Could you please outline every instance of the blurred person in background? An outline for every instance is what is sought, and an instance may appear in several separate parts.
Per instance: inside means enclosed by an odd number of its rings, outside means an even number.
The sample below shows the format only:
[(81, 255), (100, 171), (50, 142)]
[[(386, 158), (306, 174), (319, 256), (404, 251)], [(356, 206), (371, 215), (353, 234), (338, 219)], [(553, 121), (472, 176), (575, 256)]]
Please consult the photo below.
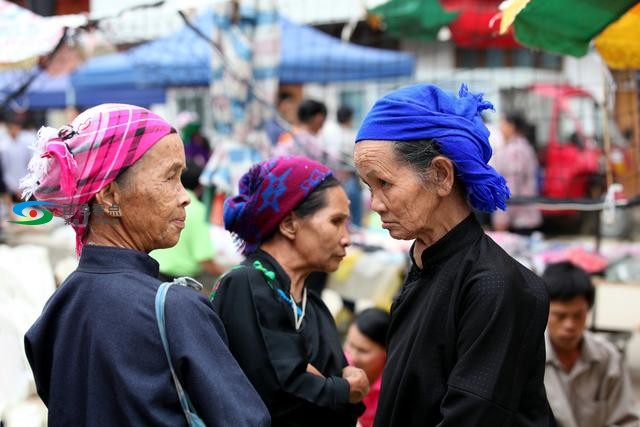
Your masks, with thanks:
[[(32, 194), (39, 201), (56, 203), (47, 207), (57, 216), (63, 216), (74, 227), (79, 265), (54, 293), (45, 306), (41, 315), (25, 335), (25, 351), (34, 374), (38, 394), (48, 408), (48, 424), (52, 426), (125, 425), (184, 426), (188, 422), (177, 391), (183, 389), (199, 417), (209, 426), (267, 426), (270, 419), (265, 407), (227, 348), (222, 324), (205, 297), (185, 286), (171, 286), (167, 292), (164, 322), (169, 353), (165, 353), (156, 315), (156, 296), (162, 282), (158, 279), (158, 263), (147, 254), (152, 250), (176, 245), (185, 221), (185, 209), (190, 200), (179, 179), (185, 165), (183, 144), (176, 132), (164, 119), (143, 108), (122, 104), (103, 104), (83, 112), (70, 124), (58, 129), (44, 127), (39, 131), (36, 151), (30, 163), (30, 173), (23, 182), (27, 200)], [(119, 216), (112, 218), (107, 215), (113, 206), (118, 206)]]
[(4, 176), (3, 167), (2, 157), (3, 155), (0, 149), (0, 244), (4, 242), (6, 237), (5, 232), (4, 225), (6, 220), (8, 220), (12, 201), (10, 193), (7, 190), (3, 177)]
[(215, 286), (211, 297), (214, 308), (222, 320), (229, 337), (229, 348), (261, 396), (270, 411), (274, 426), (353, 426), (364, 408), (361, 402), (369, 387), (365, 371), (347, 365), (333, 317), (318, 294), (307, 290), (304, 280), (314, 271), (332, 272), (337, 269), (350, 242), (347, 226), (349, 215), (348, 200), (339, 182), (327, 167), (308, 158), (295, 156), (275, 158), (255, 164), (242, 178), (238, 195), (225, 201), (224, 227), (235, 235), (247, 258), (241, 265), (231, 270)]
[(275, 147), (282, 133), (286, 132), (288, 130), (283, 126), (286, 124), (281, 122), (282, 119), (291, 126), (295, 125), (297, 121), (297, 109), (298, 107), (296, 98), (291, 92), (285, 91), (279, 91), (276, 102), (276, 111), (282, 117), (267, 120), (265, 124), (265, 130), (270, 140)]
[(305, 156), (321, 162), (326, 163), (326, 147), (324, 147), (320, 137), (320, 132), (325, 122), (327, 115), (327, 109), (324, 103), (310, 99), (307, 99), (302, 101), (298, 107), (297, 113), (298, 123), (289, 131), (281, 134), (273, 152), (273, 156)]
[(472, 208), (486, 212), (505, 209), (509, 191), (504, 178), (487, 164), (491, 154), (487, 130), (480, 116), (481, 111), (494, 107), (479, 94), (470, 93), (463, 83), (457, 97), (433, 85), (415, 85), (396, 90), (378, 100), (364, 120), (356, 139), (354, 158), (360, 176), (371, 191), (371, 208), (380, 215), (383, 225), (394, 239), (414, 241), (410, 252), (411, 268), (391, 308), (391, 321), (387, 340), (388, 358), (384, 371), (375, 425), (388, 427), (431, 426), (545, 426), (554, 424), (543, 384), (545, 355), (544, 332), (548, 316), (548, 302), (545, 288), (540, 278), (511, 257), (485, 234), (472, 212)]
[[(539, 165), (537, 156), (531, 143), (525, 136), (528, 132), (528, 125), (522, 116), (518, 114), (508, 114), (500, 121), (500, 128), (503, 138), (503, 145), (494, 154), (492, 163), (496, 170), (504, 176), (513, 196), (533, 197), (538, 196), (538, 181)], [(492, 218), (493, 229), (497, 231), (510, 231), (521, 234), (529, 234), (542, 225), (542, 216), (540, 210), (533, 206), (519, 206), (513, 205), (508, 207), (506, 211), (494, 212)]]
[(201, 168), (205, 167), (211, 155), (212, 151), (208, 139), (202, 133), (202, 125), (200, 122), (198, 114), (190, 111), (184, 111), (179, 114), (177, 119), (181, 137), (185, 146), (185, 154), (186, 160), (194, 163)]
[(638, 409), (628, 369), (620, 352), (605, 338), (585, 329), (587, 317), (595, 299), (595, 289), (587, 272), (569, 262), (562, 262), (548, 265), (542, 276), (549, 294), (550, 307), (547, 331), (545, 385), (550, 404), (559, 427), (640, 426)]
[(333, 157), (341, 159), (347, 164), (353, 164), (353, 144), (356, 135), (356, 131), (353, 127), (353, 108), (343, 105), (338, 108), (336, 115), (336, 121), (327, 121), (322, 129), (321, 134), (326, 147), (327, 153)]
[(28, 170), (28, 165), (32, 152), (30, 148), (36, 141), (35, 134), (24, 129), (25, 118), (17, 114), (10, 114), (5, 121), (6, 125), (6, 133), (0, 135), (0, 160), (2, 163), (2, 178), (5, 186), (13, 201), (14, 202), (19, 202), (21, 193), (20, 186), (20, 179), (26, 175)]
[(389, 313), (379, 308), (368, 308), (357, 314), (347, 333), (344, 346), (344, 350), (349, 364), (364, 370), (369, 381), (370, 387), (369, 392), (362, 401), (366, 408), (364, 413), (359, 417), (358, 422), (362, 427), (372, 427), (378, 405), (383, 369), (387, 359), (386, 344), (386, 337), (390, 321)]
[(342, 183), (349, 198), (350, 204), (351, 223), (357, 227), (362, 227), (363, 212), (362, 187), (358, 176), (353, 165), (353, 145), (355, 138), (356, 132), (353, 126), (353, 109), (348, 106), (344, 105), (339, 107), (337, 114), (337, 123), (327, 123), (322, 131), (322, 139), (326, 143), (328, 158), (333, 159), (335, 164), (334, 169), (338, 178)]
[(185, 155), (188, 160), (193, 162), (203, 169), (206, 165), (212, 153), (209, 141), (201, 132), (201, 126), (199, 125), (190, 136), (189, 142), (185, 147)]
[(203, 293), (209, 295), (216, 278), (224, 273), (224, 268), (214, 261), (214, 249), (209, 230), (209, 224), (206, 217), (207, 208), (199, 199), (201, 187), (198, 182), (203, 169), (193, 161), (187, 161), (187, 167), (181, 175), (181, 182), (189, 194), (190, 202), (185, 209), (186, 215), (185, 226), (176, 245), (170, 248), (155, 250), (149, 254), (160, 264), (161, 281), (170, 281), (175, 278), (185, 276), (192, 277), (204, 285)]

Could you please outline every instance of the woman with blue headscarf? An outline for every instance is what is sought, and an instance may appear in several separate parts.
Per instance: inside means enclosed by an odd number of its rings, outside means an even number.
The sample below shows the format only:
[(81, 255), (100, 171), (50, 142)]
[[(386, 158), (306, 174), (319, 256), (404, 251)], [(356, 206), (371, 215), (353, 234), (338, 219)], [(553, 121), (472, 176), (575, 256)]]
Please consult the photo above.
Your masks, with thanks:
[(373, 209), (380, 214), (383, 225), (393, 238), (414, 241), (411, 252), (412, 267), (391, 309), (391, 322), (387, 338), (388, 357), (375, 422), (375, 426), (545, 426), (553, 423), (543, 384), (545, 360), (544, 333), (548, 311), (548, 298), (541, 280), (508, 255), (484, 233), (472, 212), (472, 208), (482, 211), (505, 210), (510, 193), (505, 181), (488, 163), (491, 153), (487, 131), (479, 112), (492, 108), (491, 104), (462, 86), (457, 97), (431, 85), (416, 85), (394, 91), (378, 101), (366, 117), (356, 138), (355, 163), (359, 174), (371, 191)]

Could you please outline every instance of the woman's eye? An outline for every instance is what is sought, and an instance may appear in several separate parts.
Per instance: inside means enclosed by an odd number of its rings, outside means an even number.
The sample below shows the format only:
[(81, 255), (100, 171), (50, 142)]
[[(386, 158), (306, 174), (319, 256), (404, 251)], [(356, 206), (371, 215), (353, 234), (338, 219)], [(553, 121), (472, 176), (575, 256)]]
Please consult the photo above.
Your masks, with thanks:
[(382, 188), (386, 188), (387, 187), (391, 184), (390, 183), (386, 181), (381, 179), (380, 181), (379, 179), (379, 183)]

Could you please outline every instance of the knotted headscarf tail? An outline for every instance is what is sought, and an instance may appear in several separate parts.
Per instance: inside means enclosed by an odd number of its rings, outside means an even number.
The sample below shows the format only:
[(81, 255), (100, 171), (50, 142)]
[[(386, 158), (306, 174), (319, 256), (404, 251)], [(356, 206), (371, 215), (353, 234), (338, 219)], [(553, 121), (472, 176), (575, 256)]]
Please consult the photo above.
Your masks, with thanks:
[(103, 188), (115, 179), (122, 170), (132, 165), (141, 158), (144, 153), (163, 137), (175, 131), (168, 122), (149, 110), (135, 106), (123, 104), (104, 104), (87, 110), (81, 114), (70, 124), (58, 129), (43, 126), (39, 131), (34, 154), (29, 163), (29, 173), (20, 181), (25, 201), (33, 195), (37, 200), (55, 203), (47, 207), (54, 215), (64, 217), (69, 220), (76, 233), (76, 251), (79, 256), (86, 237), (87, 227), (83, 220), (83, 207)]
[(491, 103), (483, 99), (482, 94), (470, 93), (466, 85), (462, 84), (457, 97), (433, 85), (421, 84), (407, 87), (394, 91), (377, 101), (365, 118), (356, 137), (356, 143), (363, 140), (411, 141), (432, 139), (438, 143), (443, 155), (452, 160), (458, 177), (466, 188), (470, 202), (475, 209), (486, 212), (492, 212), (499, 208), (505, 210), (510, 191), (504, 178), (488, 163), (493, 153), (488, 140), (489, 132), (482, 120), (480, 113), (484, 110), (494, 108)]
[(333, 172), (324, 165), (308, 158), (300, 156), (290, 156), (270, 159), (256, 164), (242, 177), (239, 183), (239, 194), (225, 200), (223, 212), (225, 228), (233, 234), (238, 245), (245, 254), (253, 252), (258, 246), (278, 225), (287, 215), (302, 203), (313, 190)]

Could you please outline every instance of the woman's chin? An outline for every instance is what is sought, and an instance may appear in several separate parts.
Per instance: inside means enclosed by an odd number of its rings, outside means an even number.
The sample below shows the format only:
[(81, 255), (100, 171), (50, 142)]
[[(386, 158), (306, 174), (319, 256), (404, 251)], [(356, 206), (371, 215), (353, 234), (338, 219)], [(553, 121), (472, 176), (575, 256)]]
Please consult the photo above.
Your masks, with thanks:
[(389, 234), (393, 239), (398, 240), (412, 240), (413, 236), (409, 235), (405, 230), (393, 229), (388, 229)]

